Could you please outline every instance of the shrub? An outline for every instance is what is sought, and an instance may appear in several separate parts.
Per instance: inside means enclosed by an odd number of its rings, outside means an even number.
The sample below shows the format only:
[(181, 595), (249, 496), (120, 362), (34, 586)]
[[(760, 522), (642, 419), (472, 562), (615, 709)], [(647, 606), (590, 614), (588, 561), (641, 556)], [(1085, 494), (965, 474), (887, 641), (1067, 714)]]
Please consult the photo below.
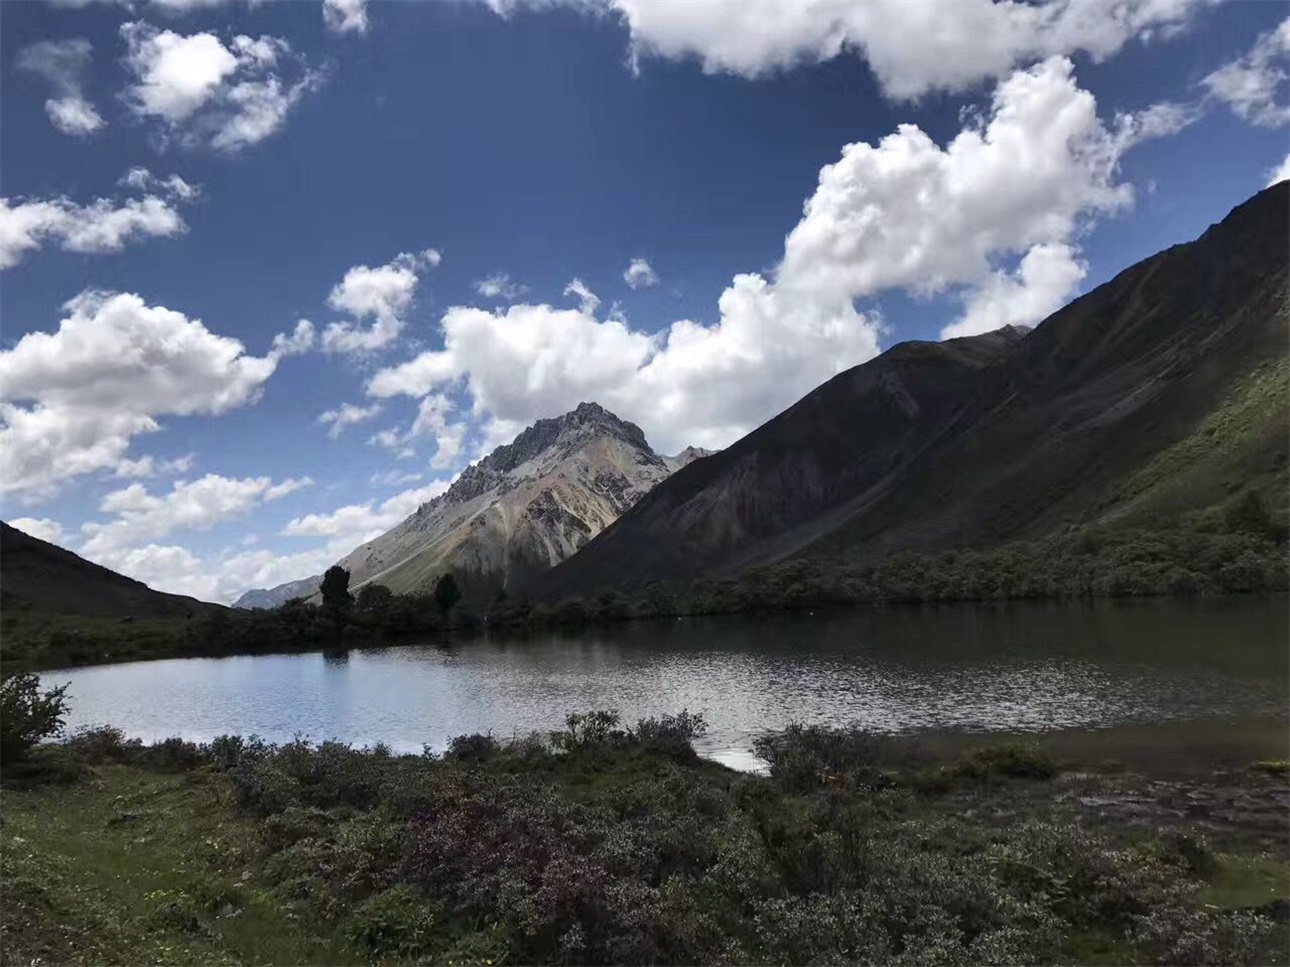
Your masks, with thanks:
[(59, 686), (41, 691), (39, 677), (31, 672), (7, 673), (0, 682), (0, 761), (11, 761), (23, 759), (37, 743), (61, 734), (67, 709), (66, 692), (68, 685)]
[(100, 764), (106, 762), (123, 762), (143, 749), (143, 743), (137, 739), (127, 739), (122, 729), (107, 725), (95, 727), (80, 727), (66, 743), (67, 747), (83, 760), (93, 764)]
[(438, 926), (434, 909), (425, 898), (406, 885), (399, 885), (374, 895), (362, 903), (347, 920), (344, 926), (345, 937), (358, 949), (373, 959), (395, 958), (412, 960), (428, 953), (434, 948)]
[(492, 759), (498, 752), (501, 746), (491, 734), (477, 733), (452, 737), (444, 758), (463, 762), (482, 763)]
[(759, 737), (754, 742), (754, 752), (769, 764), (771, 776), (787, 791), (808, 792), (842, 775), (867, 786), (887, 784), (877, 761), (877, 738), (858, 729), (831, 729), (792, 723), (781, 733)]
[(643, 749), (678, 758), (692, 758), (696, 755), (691, 744), (693, 740), (707, 733), (707, 725), (701, 713), (690, 714), (686, 709), (677, 715), (666, 715), (660, 718), (640, 719), (633, 736)]
[(994, 777), (1045, 779), (1053, 778), (1058, 772), (1056, 763), (1050, 751), (1039, 742), (1005, 742), (976, 750), (959, 761), (950, 771), (957, 776), (979, 779)]
[(617, 728), (620, 719), (619, 712), (611, 710), (596, 710), (584, 713), (572, 713), (566, 719), (567, 730), (553, 732), (551, 736), (553, 745), (562, 751), (571, 752), (584, 747), (604, 744), (610, 741), (624, 738), (626, 734)]

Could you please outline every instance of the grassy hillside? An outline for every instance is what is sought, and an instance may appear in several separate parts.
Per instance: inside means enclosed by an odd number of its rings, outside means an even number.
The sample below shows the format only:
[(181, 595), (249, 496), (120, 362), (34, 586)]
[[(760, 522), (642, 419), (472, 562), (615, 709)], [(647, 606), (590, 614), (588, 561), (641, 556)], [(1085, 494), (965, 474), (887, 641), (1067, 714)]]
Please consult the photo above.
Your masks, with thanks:
[(1245, 490), (1254, 492), (1280, 523), (1284, 525), (1290, 484), (1290, 358), (1264, 360), (1249, 373), (1237, 379), (1222, 402), (1188, 437), (1157, 453), (1113, 490), (1106, 502), (1097, 508), (1098, 523), (1146, 527), (1172, 527), (1182, 515), (1212, 516), (1235, 504)]

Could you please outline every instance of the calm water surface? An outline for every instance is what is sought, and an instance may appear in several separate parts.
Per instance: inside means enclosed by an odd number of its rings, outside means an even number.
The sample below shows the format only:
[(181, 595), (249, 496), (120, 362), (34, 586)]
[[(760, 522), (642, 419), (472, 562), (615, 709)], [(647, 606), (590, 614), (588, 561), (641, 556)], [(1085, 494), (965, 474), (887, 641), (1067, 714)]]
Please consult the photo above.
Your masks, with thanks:
[(442, 746), (456, 734), (490, 731), (499, 736), (558, 727), (570, 711), (615, 707), (628, 720), (687, 709), (703, 712), (711, 726), (701, 751), (731, 764), (748, 765), (753, 737), (795, 721), (860, 727), (892, 733), (931, 729), (1035, 731), (1160, 722), (1227, 720), (1286, 711), (1290, 687), (1287, 599), (976, 605), (636, 623), (569, 636), (547, 635), (520, 640), (411, 645), (339, 652), (156, 661), (47, 672), (47, 683), (70, 682), (71, 727), (110, 723), (148, 741), (176, 735), (202, 742), (222, 733), (256, 734), (278, 742), (297, 735), (367, 744), (383, 741), (400, 751)]

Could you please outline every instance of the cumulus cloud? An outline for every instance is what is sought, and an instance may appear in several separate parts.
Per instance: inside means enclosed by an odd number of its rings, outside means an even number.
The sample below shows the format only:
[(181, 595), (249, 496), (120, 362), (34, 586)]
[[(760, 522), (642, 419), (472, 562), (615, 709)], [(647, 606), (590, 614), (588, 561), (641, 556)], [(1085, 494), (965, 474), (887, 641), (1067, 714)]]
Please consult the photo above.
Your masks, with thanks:
[(566, 286), (563, 295), (575, 297), (579, 302), (581, 312), (589, 315), (594, 314), (602, 301), (579, 279), (575, 278)]
[[(1097, 61), (1115, 54), (1131, 39), (1147, 40), (1183, 29), (1207, 0), (1098, 0), (1031, 2), (1020, 0), (872, 0), (862, 3), (844, 0), (564, 0), (569, 5), (589, 12), (615, 12), (630, 32), (631, 62), (638, 67), (643, 58), (697, 59), (706, 71), (755, 77), (800, 64), (822, 62), (848, 53), (864, 57), (888, 96), (910, 99), (938, 90), (958, 91), (1007, 74), (1013, 67), (1055, 55), (1084, 51)], [(493, 9), (506, 16), (515, 7), (547, 5), (552, 0), (486, 0)]]
[[(124, 24), (120, 30), (127, 45), (125, 64), (135, 81), (126, 89), (126, 101), (137, 116), (156, 121), (165, 139), (174, 139), (186, 146), (205, 144), (227, 153), (235, 153), (270, 136), (281, 127), (292, 107), (322, 82), (321, 74), (308, 68), (303, 59), (281, 37), (236, 35), (228, 45), (212, 32), (185, 35), (140, 21)], [(282, 70), (295, 78), (284, 83)]]
[(45, 102), (45, 110), (55, 128), (68, 135), (81, 137), (93, 134), (105, 127), (105, 121), (83, 94), (83, 77), (92, 57), (92, 45), (82, 37), (58, 41), (44, 41), (33, 44), (20, 51), (16, 62), (18, 68), (36, 74), (48, 82), (55, 94)]
[(1285, 180), (1290, 179), (1290, 153), (1286, 158), (1275, 168), (1269, 172), (1269, 180), (1265, 187), (1269, 187)]
[(119, 181), (119, 185), (141, 191), (163, 194), (180, 201), (193, 201), (201, 195), (201, 186), (190, 183), (175, 173), (163, 179), (154, 175), (145, 167), (137, 166), (129, 169)]
[[(432, 248), (418, 253), (401, 253), (389, 263), (375, 268), (364, 265), (352, 267), (330, 293), (327, 304), (335, 311), (350, 314), (355, 321), (335, 322), (327, 326), (322, 335), (322, 346), (328, 352), (360, 352), (376, 350), (388, 346), (396, 340), (402, 331), (406, 312), (411, 306), (422, 273), (437, 266), (441, 260), (440, 253)], [(371, 324), (365, 328), (357, 322), (371, 318)]]
[(314, 324), (309, 319), (299, 319), (291, 334), (279, 333), (273, 337), (270, 356), (277, 358), (300, 355), (312, 349), (316, 342), (316, 334)]
[(195, 454), (189, 454), (170, 460), (157, 460), (150, 454), (138, 459), (122, 459), (113, 470), (116, 477), (136, 478), (146, 478), (156, 476), (165, 476), (184, 473), (191, 469), (195, 459)]
[(369, 443), (380, 445), (392, 451), (401, 459), (408, 458), (415, 455), (414, 445), (419, 439), (432, 438), (437, 448), (431, 460), (431, 467), (437, 469), (447, 469), (453, 466), (462, 451), (468, 428), (465, 422), (449, 423), (449, 415), (454, 411), (454, 403), (446, 396), (438, 393), (421, 398), (415, 419), (404, 433), (392, 428), (380, 431), (370, 438)]
[(1074, 246), (1059, 243), (1036, 245), (1025, 254), (1015, 272), (995, 271), (987, 281), (966, 295), (964, 315), (943, 329), (940, 337), (946, 339), (979, 334), (1008, 325), (1028, 326), (1047, 317), (1067, 303), (1086, 273), (1088, 267), (1078, 259)]
[(628, 268), (623, 275), (624, 280), (631, 288), (636, 289), (650, 287), (658, 284), (659, 278), (649, 262), (644, 258), (633, 258), (630, 263)]
[(35, 538), (54, 544), (61, 544), (64, 538), (64, 531), (58, 522), (49, 518), (39, 518), (21, 517), (9, 521), (11, 526)]
[(103, 553), (99, 562), (159, 590), (229, 604), (251, 587), (270, 587), (318, 573), (344, 555), (326, 547), (290, 554), (278, 554), (265, 549), (228, 552), (199, 556), (184, 546), (153, 543)]
[(49, 495), (70, 478), (119, 465), (134, 436), (160, 430), (159, 416), (221, 413), (253, 402), (278, 363), (276, 357), (250, 357), (240, 341), (212, 333), (199, 321), (162, 306), (149, 306), (135, 294), (87, 292), (68, 302), (56, 333), (27, 332), (12, 349), (0, 352), (0, 487), (35, 497)]
[[(104, 564), (160, 590), (191, 595), (200, 599), (229, 603), (251, 587), (270, 587), (319, 573), (363, 543), (385, 532), (425, 502), (447, 490), (447, 480), (436, 480), (424, 486), (396, 494), (385, 500), (341, 507), (333, 511), (299, 517), (290, 521), (281, 533), (293, 539), (313, 541), (317, 545), (297, 552), (281, 553), (265, 548), (229, 550), (201, 556), (182, 546), (152, 542), (100, 551), (97, 558)], [(251, 497), (252, 501), (269, 500), (267, 487), (261, 497)], [(239, 493), (247, 488), (226, 487), (229, 494)], [(238, 505), (237, 497), (227, 497), (225, 505)]]
[(499, 272), (474, 282), (473, 286), (478, 293), (486, 298), (494, 299), (498, 298), (508, 301), (512, 301), (527, 291), (527, 286), (514, 282), (508, 274)]
[(215, 474), (207, 474), (198, 480), (174, 482), (169, 492), (154, 494), (138, 482), (107, 494), (100, 503), (100, 511), (115, 516), (107, 523), (88, 522), (81, 527), (87, 539), (79, 552), (89, 559), (115, 569), (119, 554), (127, 554), (142, 542), (164, 538), (176, 530), (205, 531), (224, 521), (244, 515), (264, 502), (276, 500), (312, 483), (309, 478), (289, 479), (276, 483), (267, 477), (235, 479)]
[(0, 269), (12, 268), (29, 252), (51, 243), (66, 251), (88, 254), (103, 254), (121, 251), (128, 243), (147, 237), (174, 237), (188, 230), (185, 222), (170, 201), (154, 194), (121, 201), (100, 198), (87, 205), (79, 205), (65, 197), (46, 199), (0, 198)]
[[(368, 382), (370, 395), (423, 397), (461, 380), (476, 417), (507, 428), (568, 410), (581, 400), (594, 399), (642, 426), (654, 445), (668, 452), (689, 444), (723, 447), (835, 374), (877, 354), (881, 319), (856, 309), (856, 301), (896, 287), (925, 296), (949, 292), (965, 300), (959, 327), (1038, 321), (1082, 278), (1077, 241), (1082, 224), (1132, 203), (1131, 189), (1117, 180), (1118, 157), (1147, 130), (1162, 130), (1165, 124), (1124, 117), (1109, 128), (1098, 119), (1094, 97), (1076, 85), (1069, 60), (1052, 58), (999, 84), (988, 111), (967, 120), (963, 130), (942, 147), (914, 125), (904, 125), (876, 143), (847, 144), (838, 161), (823, 168), (801, 219), (787, 236), (782, 260), (770, 279), (754, 273), (737, 275), (718, 301), (718, 319), (710, 325), (683, 318), (655, 335), (633, 330), (621, 317), (597, 318), (593, 306), (562, 310), (546, 305), (512, 305), (503, 312), (453, 306), (441, 317), (443, 348), (380, 371)], [(1012, 274), (1000, 268), (1012, 258), (1020, 263)], [(1001, 303), (1009, 296), (1018, 300), (1004, 312)]]
[(1206, 76), (1201, 82), (1212, 97), (1228, 105), (1233, 112), (1243, 119), (1260, 126), (1275, 127), (1290, 123), (1290, 103), (1286, 95), (1286, 86), (1290, 76), (1286, 71), (1287, 58), (1290, 53), (1290, 17), (1275, 29), (1259, 36), (1249, 52)]
[(445, 492), (450, 484), (445, 480), (435, 480), (422, 487), (401, 492), (379, 503), (373, 501), (345, 506), (324, 514), (311, 514), (291, 519), (281, 531), (282, 536), (305, 537), (323, 537), (337, 541), (337, 547), (345, 548), (337, 558), (382, 534), (411, 514), (422, 504)]
[(329, 30), (338, 33), (353, 32), (363, 34), (368, 29), (367, 0), (324, 0), (323, 5), (324, 22)]
[(338, 409), (326, 411), (319, 415), (318, 422), (329, 427), (328, 436), (332, 439), (338, 439), (346, 427), (356, 425), (374, 417), (382, 411), (382, 405), (376, 404), (364, 407), (346, 403), (341, 405)]

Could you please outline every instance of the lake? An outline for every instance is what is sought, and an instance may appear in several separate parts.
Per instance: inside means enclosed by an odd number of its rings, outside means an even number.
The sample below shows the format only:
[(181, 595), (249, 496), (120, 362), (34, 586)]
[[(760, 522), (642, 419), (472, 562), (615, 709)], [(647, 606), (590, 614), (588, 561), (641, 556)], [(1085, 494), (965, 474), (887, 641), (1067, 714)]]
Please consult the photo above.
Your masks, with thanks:
[(638, 622), (562, 635), (440, 644), (408, 644), (359, 650), (141, 662), (45, 672), (45, 683), (70, 683), (69, 728), (109, 723), (148, 741), (176, 735), (203, 742), (223, 733), (257, 734), (272, 741), (334, 738), (361, 745), (384, 742), (400, 752), (443, 747), (452, 735), (489, 731), (500, 737), (559, 727), (569, 711), (616, 708), (626, 721), (687, 709), (704, 713), (710, 727), (699, 751), (732, 765), (750, 767), (753, 737), (793, 722), (853, 725), (880, 732), (1099, 729), (1133, 724), (1229, 722), (1260, 715), (1284, 715), (1290, 698), (1289, 620), (1286, 597), (956, 605)]

